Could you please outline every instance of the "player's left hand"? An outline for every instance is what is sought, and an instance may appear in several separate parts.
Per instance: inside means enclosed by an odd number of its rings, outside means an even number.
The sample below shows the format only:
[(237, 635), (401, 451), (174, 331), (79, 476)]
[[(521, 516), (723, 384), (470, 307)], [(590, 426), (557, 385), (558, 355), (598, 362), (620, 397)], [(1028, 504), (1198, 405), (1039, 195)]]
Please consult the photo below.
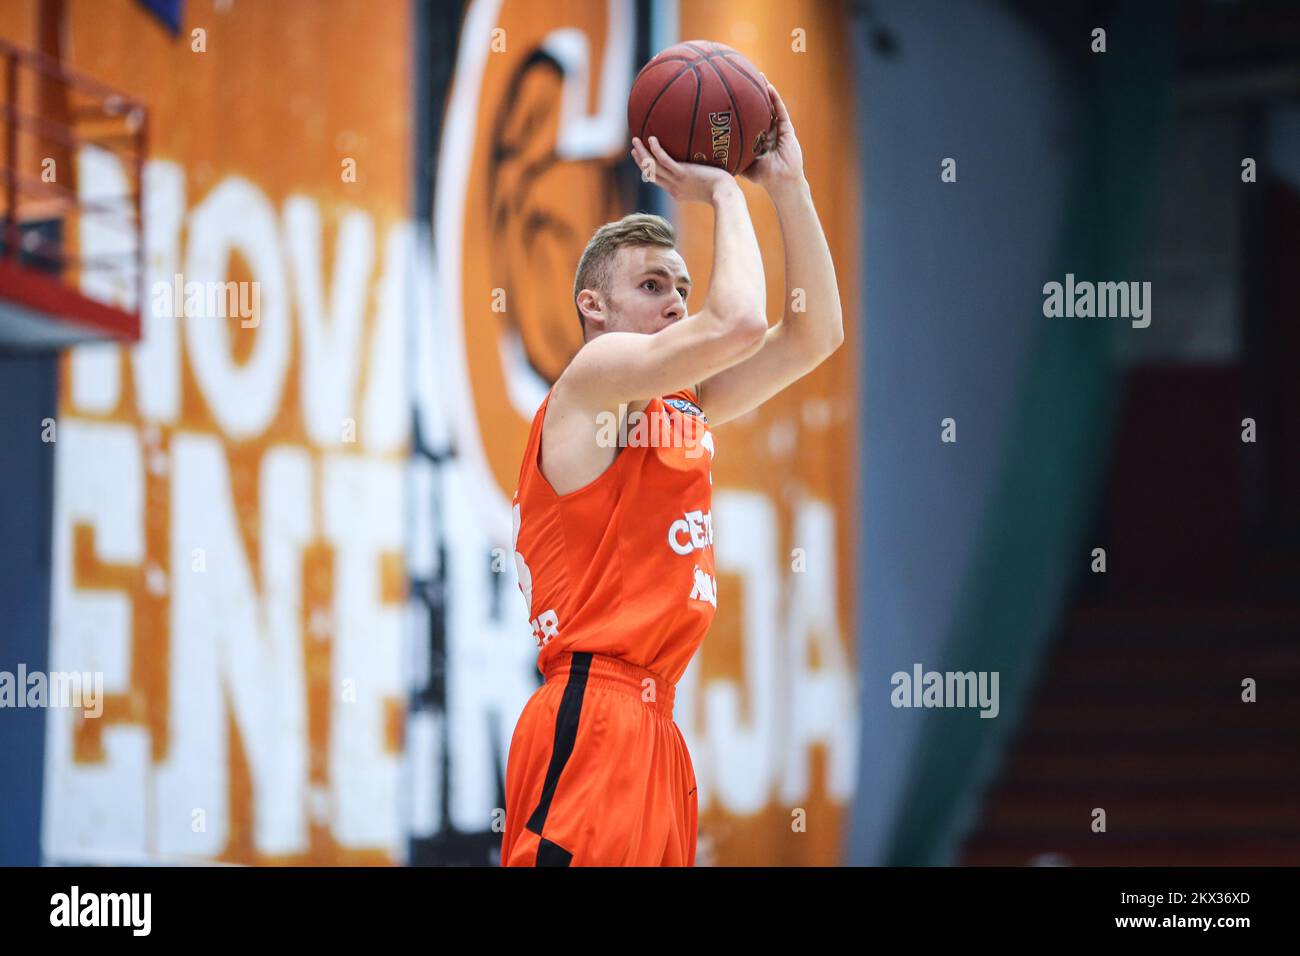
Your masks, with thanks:
[(772, 142), (767, 152), (762, 155), (740, 176), (758, 184), (769, 190), (784, 183), (796, 182), (803, 177), (803, 155), (787, 109), (775, 86), (763, 75), (775, 114), (775, 121), (771, 132)]

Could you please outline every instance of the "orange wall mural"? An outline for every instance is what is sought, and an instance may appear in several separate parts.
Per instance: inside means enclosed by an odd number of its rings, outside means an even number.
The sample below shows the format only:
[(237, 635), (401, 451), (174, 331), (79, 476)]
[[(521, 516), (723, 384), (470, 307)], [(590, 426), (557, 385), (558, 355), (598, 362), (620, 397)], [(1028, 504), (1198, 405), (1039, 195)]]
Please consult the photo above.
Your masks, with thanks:
[[(99, 721), (52, 709), (48, 724), (42, 846), (51, 861), (203, 860), (263, 864), (385, 864), (406, 859), (408, 838), (500, 831), (499, 758), (536, 679), (534, 643), (514, 578), (509, 504), (529, 423), (546, 390), (582, 342), (571, 298), (576, 261), (594, 228), (636, 208), (641, 184), (628, 156), (625, 100), (648, 41), (634, 0), (467, 1), (445, 87), (413, 83), (413, 7), (404, 2), (187, 3), (177, 37), (131, 0), (67, 0), (65, 63), (148, 104), (150, 144), (145, 170), (145, 300), (130, 283), (90, 285), (86, 293), (140, 308), (145, 334), (137, 346), (78, 346), (62, 360), (57, 430), (51, 668), (102, 671), (107, 702)], [(720, 594), (715, 625), (677, 690), (676, 711), (700, 781), (700, 864), (837, 864), (856, 762), (853, 421), (859, 394), (854, 362), (858, 204), (845, 13), (837, 3), (649, 4), (661, 40), (711, 38), (737, 47), (781, 89), (804, 145), (808, 176), (836, 261), (850, 346), (759, 411), (717, 430), (713, 513)], [(776, 214), (763, 193), (746, 183), (774, 308), (787, 297)], [(708, 210), (672, 210), (696, 288), (706, 288), (712, 252)], [(129, 182), (120, 157), (90, 145), (77, 152), (74, 185), (82, 197)], [(445, 695), (437, 708), (407, 707), (431, 669), (426, 638), (433, 617), (445, 618)], [(32, 46), (37, 25), (32, 1), (0, 8), (0, 37)], [(70, 239), (84, 253), (117, 249), (109, 232), (84, 226)], [(416, 127), (425, 115), (437, 116), (436, 154), (415, 157)], [(429, 208), (412, 211), (417, 167), (434, 170)], [(436, 578), (446, 600), (436, 616), (418, 596)], [(451, 449), (442, 465), (412, 455), (413, 446)]]

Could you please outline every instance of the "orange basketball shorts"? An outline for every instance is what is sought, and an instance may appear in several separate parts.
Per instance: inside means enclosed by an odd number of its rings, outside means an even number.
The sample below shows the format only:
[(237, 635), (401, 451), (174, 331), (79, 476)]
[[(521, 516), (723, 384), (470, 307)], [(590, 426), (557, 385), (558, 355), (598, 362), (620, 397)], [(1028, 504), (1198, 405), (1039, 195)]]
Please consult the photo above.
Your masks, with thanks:
[(504, 866), (694, 866), (697, 837), (696, 779), (683, 736), (672, 718), (673, 687), (650, 671), (614, 658), (583, 651), (558, 654), (547, 669), (545, 683), (528, 699), (514, 731), (507, 760), (505, 823), (501, 860)]

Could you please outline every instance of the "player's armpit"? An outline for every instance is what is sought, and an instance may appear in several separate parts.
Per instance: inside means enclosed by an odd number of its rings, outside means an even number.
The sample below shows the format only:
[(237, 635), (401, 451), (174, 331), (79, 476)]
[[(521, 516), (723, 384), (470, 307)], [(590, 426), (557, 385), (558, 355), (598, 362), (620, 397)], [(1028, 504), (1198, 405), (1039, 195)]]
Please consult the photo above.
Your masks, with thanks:
[(748, 358), (704, 380), (698, 388), (699, 403), (712, 427), (735, 418), (755, 408), (817, 367), (842, 343), (842, 338), (830, 346), (814, 347), (789, 334), (789, 327), (783, 322), (769, 329), (760, 348)]

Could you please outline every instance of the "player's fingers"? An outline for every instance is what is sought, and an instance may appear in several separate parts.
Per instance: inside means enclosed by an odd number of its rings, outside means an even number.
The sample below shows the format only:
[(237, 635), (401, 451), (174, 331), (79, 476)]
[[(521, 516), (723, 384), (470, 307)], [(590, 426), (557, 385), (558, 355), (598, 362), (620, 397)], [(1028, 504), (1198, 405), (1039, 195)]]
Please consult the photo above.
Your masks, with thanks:
[(770, 106), (775, 120), (777, 116), (776, 102), (777, 96), (775, 87), (767, 78), (765, 74), (760, 72), (760, 76), (766, 88), (766, 92), (768, 97)]
[(776, 122), (790, 122), (790, 112), (785, 106), (785, 100), (781, 99), (781, 96), (774, 85), (772, 92), (776, 99)]
[(658, 162), (651, 153), (649, 147), (637, 137), (633, 137), (636, 164), (644, 173), (648, 173), (653, 180), (658, 181), (662, 171)]
[(662, 148), (656, 136), (650, 136), (647, 142), (647, 146), (650, 152), (650, 155), (668, 171), (672, 171), (671, 159)]
[(635, 165), (642, 171), (643, 175), (648, 174), (651, 179), (657, 178), (657, 165), (642, 142), (634, 136), (632, 155)]
[(769, 83), (770, 94), (773, 98), (778, 122), (783, 123), (789, 122), (790, 118), (784, 102), (776, 88)]
[(671, 171), (666, 168), (651, 155), (646, 145), (634, 136), (634, 161), (642, 173), (642, 180), (652, 182), (667, 190), (670, 194), (674, 194), (676, 178)]
[(677, 175), (680, 171), (678, 164), (664, 151), (657, 138), (653, 136), (649, 138), (649, 143), (653, 156), (662, 168), (671, 175)]

